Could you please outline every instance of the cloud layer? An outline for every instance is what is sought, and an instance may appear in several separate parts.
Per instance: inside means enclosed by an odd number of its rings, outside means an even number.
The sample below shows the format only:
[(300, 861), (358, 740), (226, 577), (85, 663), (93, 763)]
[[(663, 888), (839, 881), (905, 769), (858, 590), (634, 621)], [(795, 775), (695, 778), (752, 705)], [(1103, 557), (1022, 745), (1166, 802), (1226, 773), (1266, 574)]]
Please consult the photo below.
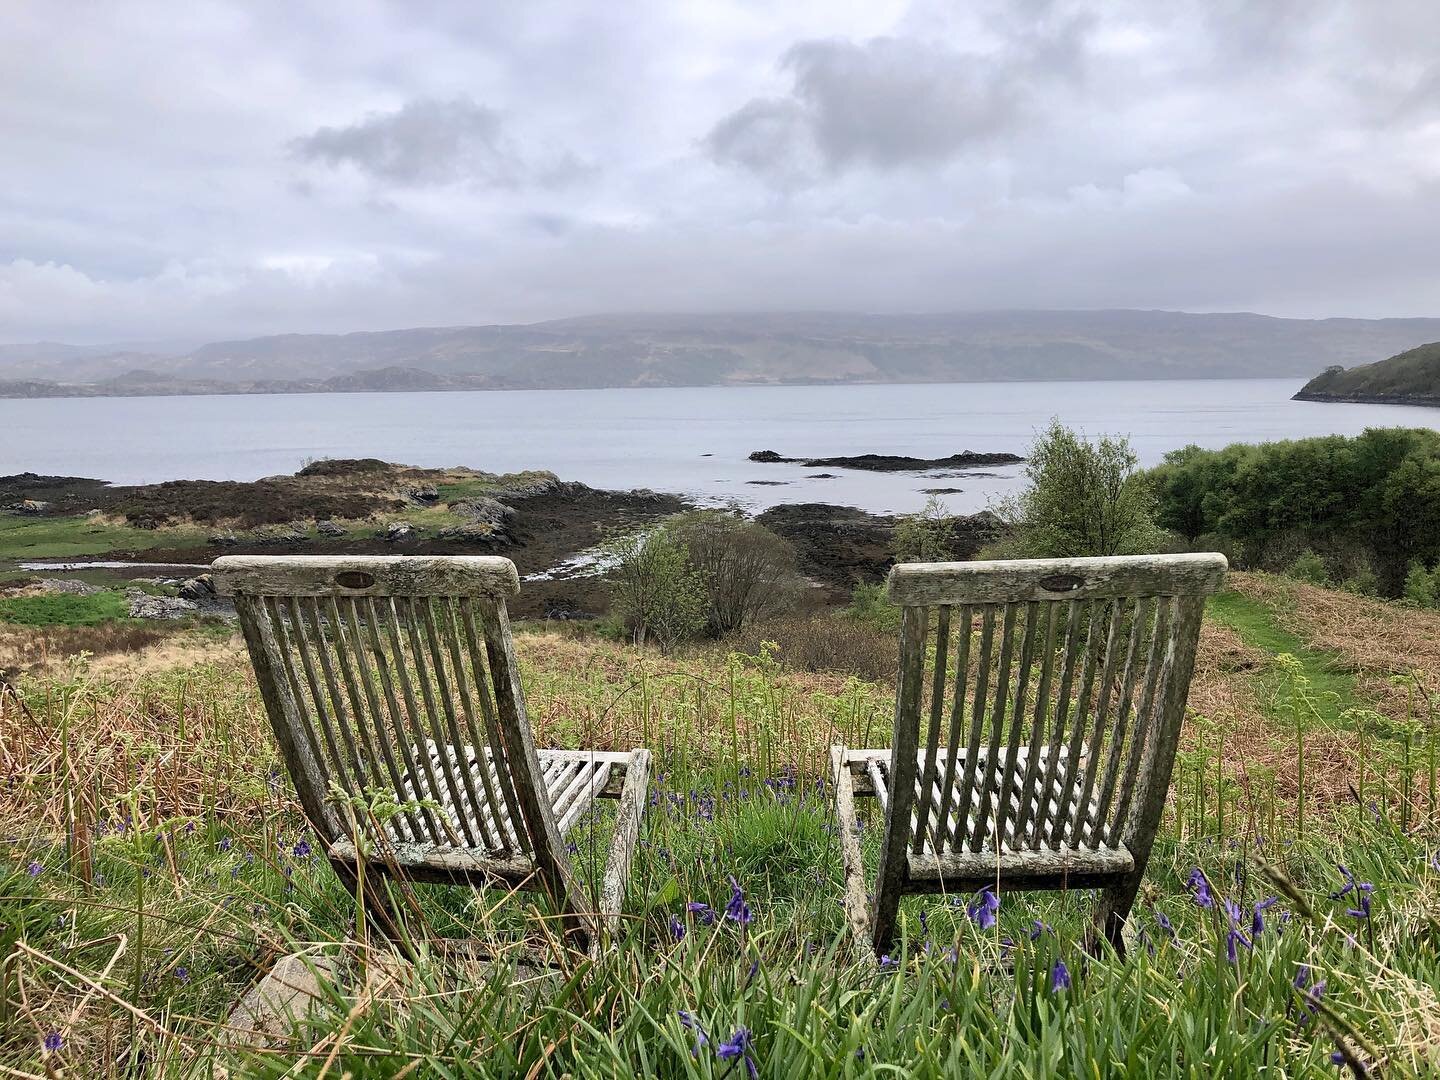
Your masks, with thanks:
[(1324, 315), (1440, 314), (1440, 60), (1440, 8), (1423, 0), (1246, 3), (1241, 0), (990, 0), (961, 6), (932, 0), (881, 0), (849, 10), (818, 0), (783, 7), (729, 0), (698, 6), (439, 5), (357, 0), (340, 20), (330, 6), (209, 0), (181, 5), (100, 5), (79, 20), (40, 0), (19, 0), (0, 45), (8, 89), (0, 104), (7, 182), (0, 194), (0, 340), (145, 341), (535, 319), (606, 310), (789, 308), (876, 310), (1128, 306)]

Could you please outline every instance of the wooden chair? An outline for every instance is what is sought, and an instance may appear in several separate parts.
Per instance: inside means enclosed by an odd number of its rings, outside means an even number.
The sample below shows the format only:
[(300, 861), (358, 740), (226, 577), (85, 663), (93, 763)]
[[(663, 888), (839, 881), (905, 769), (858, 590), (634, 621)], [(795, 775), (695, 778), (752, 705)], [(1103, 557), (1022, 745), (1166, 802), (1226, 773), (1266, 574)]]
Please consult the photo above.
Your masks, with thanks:
[[(226, 556), (211, 565), (218, 592), (234, 599), (269, 718), (306, 815), (326, 845), (328, 858), (353, 891), (362, 859), (366, 870), (417, 881), (454, 881), (542, 890), (559, 913), (568, 941), (583, 948), (595, 944), (598, 930), (615, 928), (646, 798), (649, 751), (535, 750), (518, 674), (505, 604), (520, 588), (515, 566), (506, 558), (457, 556)], [(588, 903), (566, 855), (566, 837), (598, 797), (619, 797), (619, 813), (598, 903)], [(394, 816), (368, 814), (378, 792), (401, 804)]]
[[(858, 939), (883, 956), (891, 947), (901, 894), (1016, 889), (1103, 888), (1096, 929), (1123, 953), (1122, 929), (1143, 876), (1165, 801), (1192, 671), (1205, 597), (1221, 588), (1227, 566), (1221, 554), (898, 565), (890, 573), (887, 595), (902, 608), (900, 664), (893, 742), (888, 750), (831, 748), (850, 924)], [(872, 910), (867, 896), (853, 800), (874, 795), (884, 808), (885, 824)]]

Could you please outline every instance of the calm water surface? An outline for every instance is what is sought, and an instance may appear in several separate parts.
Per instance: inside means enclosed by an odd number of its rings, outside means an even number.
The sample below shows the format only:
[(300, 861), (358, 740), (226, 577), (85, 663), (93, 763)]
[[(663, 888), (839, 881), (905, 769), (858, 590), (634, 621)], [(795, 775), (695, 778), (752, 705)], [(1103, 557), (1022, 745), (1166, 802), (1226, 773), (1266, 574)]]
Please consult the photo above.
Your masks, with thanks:
[[(1298, 380), (1137, 381), (804, 387), (760, 387), (13, 400), (0, 400), (0, 475), (22, 471), (97, 477), (125, 484), (189, 478), (248, 480), (297, 470), (308, 458), (367, 455), (424, 466), (466, 465), (496, 471), (547, 467), (563, 478), (611, 488), (645, 487), (742, 502), (755, 509), (782, 502), (823, 501), (855, 505), (874, 511), (912, 511), (925, 503), (924, 487), (962, 488), (944, 499), (955, 510), (977, 510), (1017, 485), (1019, 467), (959, 478), (830, 470), (837, 479), (808, 479), (814, 468), (749, 463), (753, 449), (774, 449), (786, 455), (828, 456), (871, 452), (940, 457), (962, 450), (1023, 452), (1033, 433), (1053, 416), (1089, 434), (1127, 434), (1146, 465), (1156, 463), (1166, 451), (1194, 442), (1206, 447), (1332, 433), (1355, 434), (1370, 426), (1440, 426), (1440, 409), (1291, 402)], [(782, 486), (754, 485), (755, 481), (786, 481)]]

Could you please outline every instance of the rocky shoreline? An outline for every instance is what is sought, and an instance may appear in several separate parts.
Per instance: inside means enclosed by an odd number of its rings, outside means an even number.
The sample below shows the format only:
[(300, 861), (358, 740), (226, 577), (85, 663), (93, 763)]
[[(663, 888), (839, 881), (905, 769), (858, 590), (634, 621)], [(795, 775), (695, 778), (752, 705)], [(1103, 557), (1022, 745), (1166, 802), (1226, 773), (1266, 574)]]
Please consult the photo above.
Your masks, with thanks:
[[(639, 528), (694, 506), (685, 497), (645, 490), (609, 491), (564, 481), (544, 470), (500, 475), (467, 468), (421, 469), (368, 459), (318, 461), (293, 474), (247, 482), (187, 480), (119, 487), (98, 479), (22, 474), (0, 477), (0, 523), (8, 517), (21, 528), (0, 531), (0, 587), (29, 588), (58, 573), (80, 574), (85, 582), (127, 591), (139, 584), (162, 587), (167, 596), (129, 595), (135, 617), (170, 618), (215, 612), (224, 606), (206, 590), (201, 569), (220, 554), (501, 554), (514, 560), (525, 584), (513, 608), (517, 617), (584, 618), (603, 613), (608, 606), (607, 587), (594, 552), (611, 534)], [(793, 545), (801, 571), (830, 603), (844, 603), (857, 583), (881, 581), (894, 559), (896, 518), (823, 502), (776, 505), (755, 519)], [(959, 557), (970, 556), (999, 533), (993, 514), (956, 517), (953, 547)], [(26, 525), (52, 539), (51, 547), (25, 545)], [(52, 543), (57, 534), (70, 545), (62, 549)]]

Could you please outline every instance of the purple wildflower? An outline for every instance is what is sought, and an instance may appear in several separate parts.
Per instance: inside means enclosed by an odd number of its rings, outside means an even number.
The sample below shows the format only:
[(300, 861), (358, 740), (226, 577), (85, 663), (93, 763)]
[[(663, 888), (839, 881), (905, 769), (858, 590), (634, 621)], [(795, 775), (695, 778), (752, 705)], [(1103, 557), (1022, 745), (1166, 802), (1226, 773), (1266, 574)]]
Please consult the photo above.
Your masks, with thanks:
[(704, 902), (690, 901), (685, 904), (686, 913), (695, 916), (698, 921), (704, 925), (713, 925), (716, 917), (714, 911)]
[(758, 1070), (750, 1054), (753, 1047), (750, 1030), (743, 1026), (736, 1029), (730, 1038), (717, 1046), (716, 1053), (719, 1058), (728, 1061), (743, 1059), (748, 1073), (752, 1080), (758, 1075)]
[(177, 981), (184, 983), (189, 982), (190, 974), (187, 967), (181, 966), (174, 969), (174, 976)]
[(58, 1031), (50, 1031), (44, 1037), (43, 1044), (45, 1051), (52, 1053), (59, 1051), (63, 1045), (64, 1040)]
[(671, 934), (675, 941), (680, 941), (686, 936), (687, 930), (685, 923), (674, 915), (669, 917), (669, 927)]
[(43, 872), (43, 867), (41, 863), (37, 861), (31, 861), (27, 867), (27, 872), (31, 877), (35, 877), (39, 875)]
[(1033, 942), (1052, 929), (1049, 925), (1040, 920), (1034, 920), (1032, 923), (1032, 928), (1029, 934), (1029, 939)]
[(978, 892), (973, 900), (967, 907), (967, 915), (983, 930), (988, 930), (996, 925), (1000, 901), (992, 887), (987, 886)]
[(1342, 1066), (1346, 1064), (1346, 1057), (1340, 1050), (1331, 1051), (1330, 1058), (1331, 1063), (1336, 1066)]
[(744, 892), (736, 879), (731, 875), (729, 879), (732, 892), (731, 898), (725, 909), (725, 917), (743, 926), (747, 926), (753, 921), (753, 915), (749, 906), (746, 902)]
[(1369, 919), (1371, 914), (1371, 895), (1369, 891), (1364, 891), (1359, 893), (1358, 908), (1348, 908), (1346, 914), (1350, 916), (1363, 921)]
[(708, 1044), (708, 1037), (692, 1013), (685, 1010), (678, 1010), (678, 1017), (683, 1027), (694, 1034), (694, 1047), (691, 1052), (693, 1056), (697, 1056), (700, 1048)]
[(1278, 897), (1272, 896), (1255, 903), (1251, 924), (1252, 937), (1258, 938), (1265, 931), (1265, 924), (1263, 913), (1278, 902)]
[(228, 852), (231, 848), (233, 844), (231, 837), (227, 836), (221, 839), (217, 844), (217, 850), (221, 852)]
[(1071, 977), (1068, 969), (1062, 959), (1057, 958), (1052, 968), (1051, 975), (1051, 992), (1057, 992), (1071, 987)]
[(1191, 890), (1196, 904), (1203, 909), (1212, 909), (1215, 905), (1214, 897), (1211, 893), (1209, 883), (1202, 870), (1196, 866), (1192, 871), (1187, 880), (1187, 884)]
[(1163, 932), (1173, 939), (1178, 936), (1171, 922), (1165, 914), (1157, 910), (1154, 914), (1157, 924)]
[(898, 963), (896, 959), (888, 954), (885, 954), (879, 957), (879, 966), (881, 970), (894, 969)]
[(308, 841), (302, 839), (294, 845), (293, 852), (296, 858), (304, 859), (309, 858), (312, 853), (312, 848)]

